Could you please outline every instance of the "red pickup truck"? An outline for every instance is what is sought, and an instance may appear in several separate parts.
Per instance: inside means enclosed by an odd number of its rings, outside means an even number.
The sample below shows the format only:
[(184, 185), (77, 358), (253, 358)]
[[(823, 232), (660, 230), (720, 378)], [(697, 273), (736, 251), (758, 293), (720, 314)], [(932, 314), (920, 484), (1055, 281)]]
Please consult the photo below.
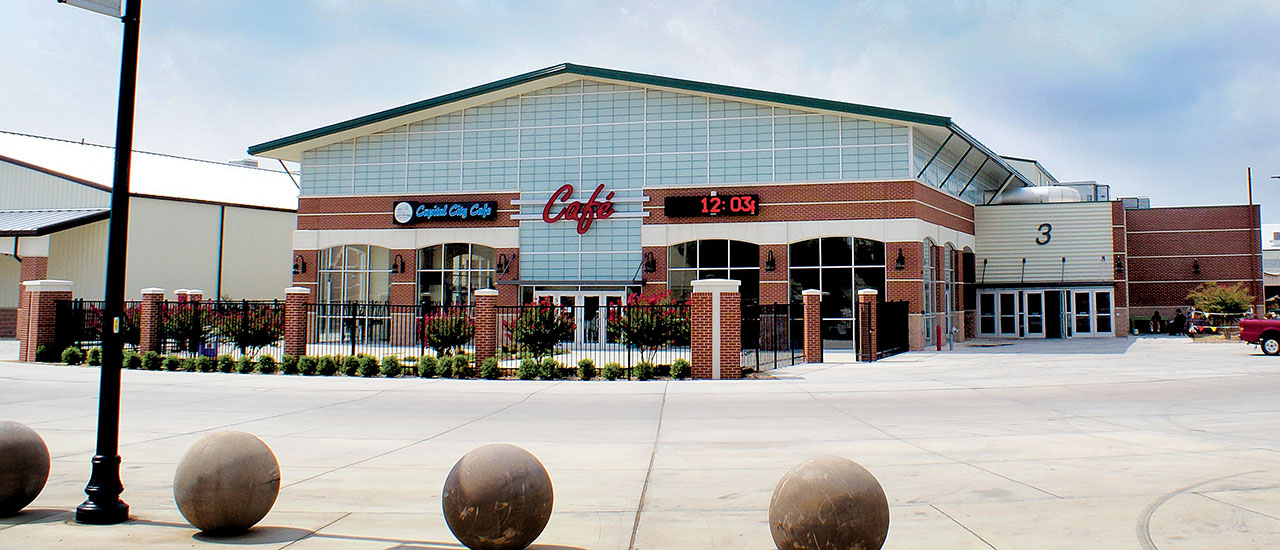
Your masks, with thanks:
[(1243, 341), (1260, 346), (1263, 352), (1268, 355), (1275, 355), (1280, 354), (1280, 319), (1242, 319), (1240, 323), (1240, 337)]

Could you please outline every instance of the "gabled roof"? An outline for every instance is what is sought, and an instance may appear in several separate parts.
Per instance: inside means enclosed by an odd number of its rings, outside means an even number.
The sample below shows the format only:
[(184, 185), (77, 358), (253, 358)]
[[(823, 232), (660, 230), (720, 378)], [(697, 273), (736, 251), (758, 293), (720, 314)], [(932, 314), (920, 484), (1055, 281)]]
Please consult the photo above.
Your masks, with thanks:
[[(262, 169), (139, 151), (132, 153), (129, 185), (131, 195), (146, 196), (285, 210), (297, 210), (298, 189), (285, 171)], [(104, 191), (110, 191), (113, 182), (115, 152), (113, 147), (10, 132), (0, 131), (0, 161), (35, 170)]]
[(0, 237), (14, 237), (41, 236), (109, 218), (109, 208), (84, 208), (79, 209), (17, 210), (0, 210)]
[[(848, 114), (888, 119), (917, 124), (946, 127), (952, 125), (949, 117), (787, 94), (609, 69), (565, 63), (386, 110), (248, 147), (248, 154), (272, 157), (271, 152), (341, 132), (412, 114), (421, 111), (515, 87), (535, 81), (561, 75), (575, 75), (638, 85), (709, 94), (739, 99), (768, 102), (810, 109), (816, 109)], [(300, 160), (295, 157), (284, 160)]]

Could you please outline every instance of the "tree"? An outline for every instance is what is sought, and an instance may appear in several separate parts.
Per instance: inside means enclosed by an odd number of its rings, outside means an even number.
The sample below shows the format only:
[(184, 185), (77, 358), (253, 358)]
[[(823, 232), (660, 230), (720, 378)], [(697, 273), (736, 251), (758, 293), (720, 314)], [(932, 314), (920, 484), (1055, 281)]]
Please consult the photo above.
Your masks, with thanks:
[(245, 303), (240, 306), (233, 306), (218, 315), (217, 328), (219, 335), (234, 342), (242, 355), (250, 351), (255, 353), (258, 349), (275, 344), (284, 337), (284, 322), (283, 307), (277, 304), (255, 304)]
[(446, 351), (455, 351), (471, 340), (474, 334), (474, 320), (467, 310), (460, 308), (444, 308), (423, 317), (423, 336), (425, 344), (435, 350), (438, 357), (443, 357)]
[(540, 361), (551, 353), (557, 343), (572, 338), (576, 326), (572, 307), (555, 305), (550, 298), (544, 297), (536, 302), (528, 304), (522, 307), (518, 316), (514, 321), (508, 321), (503, 324), (511, 339), (533, 355), (536, 361)]
[(1242, 283), (1227, 285), (1215, 282), (1205, 282), (1186, 296), (1197, 310), (1212, 313), (1226, 314), (1230, 316), (1234, 314), (1243, 314), (1253, 305), (1254, 299), (1248, 292)]
[(627, 305), (619, 309), (614, 309), (609, 312), (608, 332), (624, 344), (640, 351), (642, 360), (652, 362), (660, 348), (670, 345), (684, 344), (689, 341), (690, 323), (686, 308), (672, 304), (669, 292), (650, 296), (632, 294)]

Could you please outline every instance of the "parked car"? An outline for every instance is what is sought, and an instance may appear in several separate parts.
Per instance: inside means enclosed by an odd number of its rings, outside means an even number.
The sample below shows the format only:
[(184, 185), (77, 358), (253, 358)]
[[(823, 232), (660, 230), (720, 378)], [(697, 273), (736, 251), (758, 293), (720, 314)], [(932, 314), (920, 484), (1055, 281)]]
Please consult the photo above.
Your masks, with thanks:
[(1240, 323), (1240, 337), (1243, 341), (1260, 346), (1263, 352), (1268, 355), (1275, 355), (1280, 354), (1280, 319), (1242, 319)]

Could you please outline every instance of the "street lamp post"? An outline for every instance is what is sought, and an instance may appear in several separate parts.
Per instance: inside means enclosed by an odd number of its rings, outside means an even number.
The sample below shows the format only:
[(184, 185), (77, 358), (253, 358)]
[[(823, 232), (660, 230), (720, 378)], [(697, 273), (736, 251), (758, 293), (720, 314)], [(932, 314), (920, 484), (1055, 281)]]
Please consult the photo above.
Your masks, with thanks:
[[(75, 518), (78, 523), (105, 525), (122, 523), (128, 519), (129, 506), (118, 497), (123, 491), (118, 453), (122, 357), (123, 345), (120, 331), (124, 310), (124, 294), (129, 196), (129, 182), (136, 86), (141, 0), (127, 0), (122, 19), (124, 28), (116, 136), (114, 173), (108, 234), (104, 313), (109, 322), (102, 332), (102, 358), (96, 450), (92, 460), (91, 477), (86, 487), (87, 500), (77, 507)], [(120, 13), (118, 0), (58, 0), (75, 6), (118, 17)]]

